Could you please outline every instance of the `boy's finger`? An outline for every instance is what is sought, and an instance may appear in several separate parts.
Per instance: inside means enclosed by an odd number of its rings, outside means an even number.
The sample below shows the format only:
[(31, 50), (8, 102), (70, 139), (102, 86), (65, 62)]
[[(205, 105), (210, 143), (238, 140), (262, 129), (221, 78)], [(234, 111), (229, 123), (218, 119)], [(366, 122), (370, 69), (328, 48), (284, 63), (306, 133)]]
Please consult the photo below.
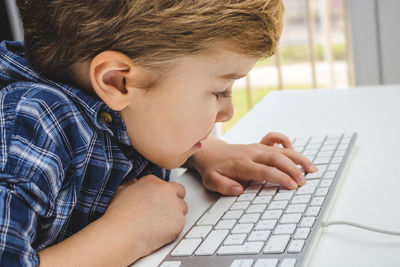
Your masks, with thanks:
[(175, 182), (170, 182), (170, 185), (173, 186), (176, 192), (178, 197), (182, 199), (184, 199), (186, 192), (186, 191), (183, 185)]
[(258, 164), (256, 165), (260, 165), (259, 168), (264, 170), (262, 174), (260, 175), (263, 175), (263, 178), (259, 180), (265, 180), (272, 183), (277, 184), (279, 184), (287, 188), (292, 190), (297, 189), (299, 185), (292, 177), (278, 169), (274, 167), (270, 167), (262, 164)]
[(208, 189), (212, 191), (218, 192), (224, 195), (239, 195), (243, 192), (243, 188), (241, 184), (236, 181), (221, 174), (215, 171), (214, 171), (210, 173), (206, 179), (203, 179), (204, 186)]
[(267, 152), (269, 153), (264, 153), (260, 154), (255, 158), (254, 159), (255, 162), (263, 164), (268, 166), (277, 168), (278, 169), (282, 172), (287, 174), (288, 175), (300, 185), (306, 184), (305, 183), (305, 179), (300, 170), (296, 165), (294, 162), (284, 155), (280, 153), (276, 152)]
[(183, 211), (184, 215), (186, 215), (188, 211), (188, 207), (187, 203), (183, 200), (182, 199), (183, 203)]
[(318, 170), (317, 169), (313, 163), (306, 157), (299, 152), (294, 150), (288, 149), (282, 149), (282, 153), (287, 157), (293, 161), (294, 163), (302, 166), (305, 172), (309, 173), (315, 172)]
[(289, 138), (285, 135), (281, 133), (273, 132), (272, 132), (263, 137), (263, 138), (260, 143), (262, 144), (271, 146), (275, 144), (281, 144), (284, 148), (288, 148), (293, 149), (293, 147)]

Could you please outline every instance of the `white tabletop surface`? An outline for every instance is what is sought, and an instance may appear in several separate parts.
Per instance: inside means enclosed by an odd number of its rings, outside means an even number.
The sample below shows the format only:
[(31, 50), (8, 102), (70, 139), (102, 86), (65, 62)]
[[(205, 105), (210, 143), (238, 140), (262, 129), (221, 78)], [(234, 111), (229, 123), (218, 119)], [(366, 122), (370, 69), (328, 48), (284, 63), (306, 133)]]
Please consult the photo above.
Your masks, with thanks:
[[(284, 91), (272, 92), (251, 110), (223, 139), (231, 143), (250, 143), (257, 142), (269, 131), (279, 131), (291, 137), (318, 135), (346, 132), (357, 132), (358, 135), (352, 155), (348, 162), (343, 182), (327, 221), (342, 220), (354, 222), (389, 230), (400, 231), (400, 85), (350, 88), (351, 89)], [(310, 263), (310, 267), (319, 266), (364, 266), (400, 266), (400, 236), (385, 235), (346, 226), (330, 226), (324, 229)], [(213, 202), (217, 198), (216, 194), (206, 191), (195, 174), (188, 172), (172, 179), (183, 184), (187, 191), (185, 199), (190, 207), (186, 219), (186, 225), (178, 240), (196, 220)], [(157, 266), (177, 242), (177, 240), (132, 265), (142, 267)]]

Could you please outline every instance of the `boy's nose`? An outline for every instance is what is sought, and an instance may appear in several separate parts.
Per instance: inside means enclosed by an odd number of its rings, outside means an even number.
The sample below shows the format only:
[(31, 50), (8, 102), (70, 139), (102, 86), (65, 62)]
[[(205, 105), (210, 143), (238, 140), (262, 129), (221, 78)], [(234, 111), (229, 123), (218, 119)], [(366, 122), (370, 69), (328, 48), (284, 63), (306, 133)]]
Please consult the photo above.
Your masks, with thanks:
[(224, 122), (228, 121), (233, 117), (234, 111), (232, 99), (227, 99), (227, 101), (224, 101), (219, 112), (218, 113), (216, 118), (216, 122)]

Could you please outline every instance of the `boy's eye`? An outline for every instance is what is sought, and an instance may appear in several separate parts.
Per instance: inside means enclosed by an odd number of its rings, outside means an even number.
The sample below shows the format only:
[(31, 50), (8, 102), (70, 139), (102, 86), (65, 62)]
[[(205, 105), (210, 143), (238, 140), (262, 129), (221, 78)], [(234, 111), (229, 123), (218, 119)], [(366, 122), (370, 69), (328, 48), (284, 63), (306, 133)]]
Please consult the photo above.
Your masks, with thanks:
[(223, 98), (230, 98), (232, 94), (230, 88), (228, 88), (223, 91), (214, 92), (214, 94), (216, 97), (218, 99), (222, 97)]

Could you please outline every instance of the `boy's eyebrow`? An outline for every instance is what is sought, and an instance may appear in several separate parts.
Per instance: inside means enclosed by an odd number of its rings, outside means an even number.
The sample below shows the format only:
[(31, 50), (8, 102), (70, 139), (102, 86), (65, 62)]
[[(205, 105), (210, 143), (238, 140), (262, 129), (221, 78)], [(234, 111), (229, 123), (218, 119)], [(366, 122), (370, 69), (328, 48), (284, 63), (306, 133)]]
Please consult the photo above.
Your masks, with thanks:
[(219, 76), (219, 78), (224, 79), (230, 79), (228, 80), (235, 79), (239, 79), (245, 77), (247, 74), (242, 75), (244, 74), (232, 73), (228, 73), (230, 74), (226, 74)]

